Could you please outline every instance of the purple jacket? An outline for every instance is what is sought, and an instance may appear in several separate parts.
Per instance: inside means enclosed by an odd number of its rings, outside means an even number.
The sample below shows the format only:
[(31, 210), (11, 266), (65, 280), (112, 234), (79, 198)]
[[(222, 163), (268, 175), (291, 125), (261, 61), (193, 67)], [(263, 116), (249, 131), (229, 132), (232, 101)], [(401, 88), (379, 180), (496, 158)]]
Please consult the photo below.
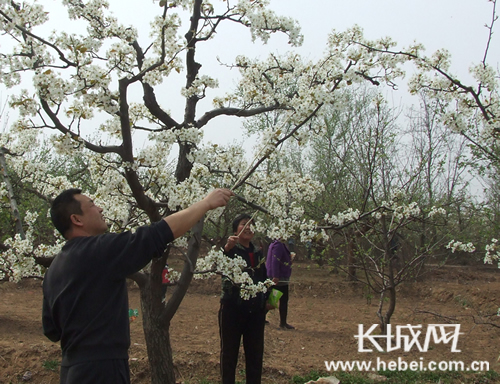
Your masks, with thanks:
[(282, 281), (289, 281), (291, 275), (292, 269), (292, 261), (290, 252), (285, 244), (278, 240), (274, 240), (270, 245), (268, 249), (267, 257), (266, 262), (267, 273), (269, 278), (273, 278), (278, 277)]

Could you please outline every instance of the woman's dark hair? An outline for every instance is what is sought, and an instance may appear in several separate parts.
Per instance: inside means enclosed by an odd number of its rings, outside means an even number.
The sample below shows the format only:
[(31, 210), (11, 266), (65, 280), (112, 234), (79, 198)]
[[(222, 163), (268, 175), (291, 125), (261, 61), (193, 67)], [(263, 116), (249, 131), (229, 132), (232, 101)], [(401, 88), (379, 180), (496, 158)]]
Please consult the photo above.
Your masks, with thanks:
[(65, 237), (66, 232), (71, 228), (71, 220), (70, 218), (72, 214), (82, 214), (80, 202), (75, 199), (74, 195), (82, 193), (80, 189), (73, 188), (64, 191), (57, 196), (54, 200), (51, 207), (50, 212), (52, 222), (56, 229)]
[(234, 232), (235, 234), (241, 221), (247, 219), (251, 219), (251, 216), (245, 213), (239, 215), (233, 220), (232, 225), (233, 234)]

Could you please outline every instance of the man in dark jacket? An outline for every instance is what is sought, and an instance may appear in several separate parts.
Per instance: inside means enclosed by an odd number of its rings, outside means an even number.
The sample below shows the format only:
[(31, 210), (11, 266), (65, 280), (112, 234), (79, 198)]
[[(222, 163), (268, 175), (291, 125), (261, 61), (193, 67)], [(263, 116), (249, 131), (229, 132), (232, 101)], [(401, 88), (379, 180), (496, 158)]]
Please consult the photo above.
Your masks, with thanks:
[(108, 228), (100, 208), (77, 188), (63, 191), (54, 201), (51, 208), (51, 217), (54, 225), (67, 241), (46, 272), (43, 285), (44, 296), (42, 317), (44, 333), (50, 340), (61, 342), (62, 356), (60, 382), (66, 384), (118, 384), (129, 384), (128, 350), (130, 342), (126, 277), (146, 266), (154, 256), (160, 256), (169, 242), (184, 234), (211, 209), (226, 205), (233, 192), (223, 189), (215, 190), (200, 201), (151, 225), (138, 228), (136, 232), (106, 233)]
[[(240, 296), (240, 289), (227, 279), (223, 277), (221, 304), (219, 312), (219, 325), (221, 345), (221, 368), (222, 384), (234, 384), (239, 350), (242, 337), (245, 355), (246, 369), (246, 384), (261, 384), (264, 347), (264, 332), (267, 295), (260, 293), (254, 298), (243, 300)], [(256, 247), (251, 241), (254, 235), (251, 226), (251, 217), (245, 213), (235, 218), (233, 222), (233, 236), (229, 236), (223, 252), (230, 257), (241, 256), (247, 263), (247, 270), (254, 283), (263, 282), (267, 279), (264, 256), (262, 250)]]

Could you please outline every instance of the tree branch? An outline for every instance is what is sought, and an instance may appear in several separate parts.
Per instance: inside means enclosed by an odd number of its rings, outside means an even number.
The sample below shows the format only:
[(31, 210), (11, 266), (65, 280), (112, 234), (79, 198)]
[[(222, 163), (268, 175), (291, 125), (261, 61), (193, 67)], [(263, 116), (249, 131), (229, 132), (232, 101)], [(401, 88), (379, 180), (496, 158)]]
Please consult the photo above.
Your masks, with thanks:
[(103, 154), (106, 153), (116, 153), (120, 155), (122, 154), (122, 148), (118, 146), (101, 146), (95, 145), (85, 140), (80, 136), (73, 132), (61, 123), (56, 113), (53, 112), (48, 104), (47, 100), (40, 97), (40, 102), (43, 109), (48, 116), (55, 125), (55, 129), (59, 130), (62, 134), (70, 134), (73, 139), (83, 143), (86, 148), (94, 152)]

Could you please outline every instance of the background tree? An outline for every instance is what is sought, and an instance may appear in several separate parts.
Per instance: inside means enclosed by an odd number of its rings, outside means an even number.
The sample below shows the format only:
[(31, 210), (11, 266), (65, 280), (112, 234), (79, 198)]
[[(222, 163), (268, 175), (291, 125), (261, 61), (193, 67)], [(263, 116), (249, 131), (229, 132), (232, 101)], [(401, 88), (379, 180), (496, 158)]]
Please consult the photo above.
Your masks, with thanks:
[[(305, 159), (296, 169), (310, 175), (325, 188), (316, 200), (306, 204), (305, 212), (317, 221), (330, 224), (319, 226), (330, 235), (327, 250), (316, 256), (321, 264), (325, 262), (346, 272), (348, 279), (365, 283), (369, 291), (380, 296), (378, 316), (384, 330), (396, 307), (396, 287), (420, 273), (426, 259), (442, 260), (446, 253), (443, 246), (457, 233), (455, 217), (451, 217), (447, 226), (442, 206), (464, 206), (463, 196), (458, 187), (463, 185), (462, 173), (466, 171), (464, 150), (457, 151), (453, 138), (446, 138), (444, 128), (433, 124), (431, 111), (425, 109), (430, 107), (423, 103), (422, 109), (409, 115), (409, 120), (401, 120), (398, 110), (391, 108), (378, 92), (373, 89), (361, 86), (344, 90), (336, 95), (337, 104), (325, 107), (321, 118), (311, 122), (311, 129), (322, 133), (312, 137), (306, 148), (299, 149)], [(294, 162), (295, 153), (284, 152), (280, 163), (272, 163), (275, 169)], [(408, 127), (402, 130), (400, 125), (408, 122)], [(264, 120), (259, 118), (254, 129)], [(266, 121), (276, 121), (273, 116)]]
[[(330, 234), (330, 245), (335, 252), (331, 262), (346, 272), (351, 280), (360, 281), (379, 297), (379, 308), (377, 313), (383, 333), (395, 310), (397, 298), (396, 287), (414, 276), (424, 261), (444, 239), (439, 239), (427, 247), (419, 247), (415, 241), (417, 231), (415, 227), (429, 221), (428, 212), (423, 213), (416, 202), (412, 200), (415, 196), (413, 189), (415, 178), (406, 161), (406, 149), (401, 143), (403, 135), (398, 134), (397, 111), (389, 107), (379, 93), (362, 88), (344, 94), (348, 107), (339, 110), (333, 109), (325, 123), (328, 127), (326, 136), (316, 141), (311, 152), (312, 162), (320, 172), (314, 175), (335, 182), (326, 186), (326, 193), (340, 202), (339, 206), (323, 213), (324, 219), (328, 225), (320, 227)], [(341, 212), (336, 215), (327, 213), (333, 211)], [(347, 255), (346, 261), (339, 255)]]
[[(395, 51), (390, 49), (385, 49), (385, 54), (389, 57), (400, 56), (408, 58), (415, 64), (417, 71), (411, 78), (409, 82), (410, 93), (418, 93), (424, 91), (430, 100), (435, 100), (440, 106), (438, 111), (439, 121), (447, 128), (448, 132), (458, 134), (464, 138), (472, 150), (477, 167), (481, 170), (488, 166), (496, 168), (500, 160), (498, 148), (500, 129), (500, 122), (499, 118), (500, 106), (498, 72), (488, 61), (488, 54), (493, 38), (494, 26), (498, 18), (496, 11), (497, 0), (488, 0), (492, 6), (492, 17), (490, 22), (485, 25), (489, 33), (483, 57), (480, 62), (471, 66), (469, 71), (473, 79), (470, 83), (461, 79), (450, 71), (450, 53), (444, 49), (436, 52), (430, 56), (425, 55), (422, 47), (415, 46), (410, 50)], [(473, 205), (468, 207), (464, 218), (462, 207), (455, 209), (459, 228), (463, 229), (464, 220), (476, 216), (478, 209)], [(486, 249), (486, 261), (491, 262), (493, 253), (497, 259), (499, 253), (489, 252), (496, 247), (497, 239), (493, 237)], [(454, 242), (450, 248), (454, 251), (461, 249), (462, 242)], [(366, 47), (365, 43), (360, 43), (362, 47)], [(470, 247), (466, 244), (465, 249)]]
[[(442, 105), (440, 99), (430, 99), (424, 91), (419, 94), (420, 103), (418, 109), (413, 108), (409, 110), (407, 118), (408, 125), (405, 138), (408, 142), (404, 150), (408, 157), (408, 164), (404, 169), (407, 178), (412, 180), (412, 195), (422, 208), (429, 210), (436, 206), (444, 207), (447, 211), (447, 221), (449, 225), (440, 230), (439, 228), (425, 228), (425, 222), (422, 223), (420, 242), (420, 247), (424, 248), (447, 232), (457, 236), (460, 232), (471, 231), (471, 227), (467, 220), (462, 220), (467, 204), (473, 205), (475, 200), (470, 191), (470, 184), (474, 179), (471, 156), (466, 139), (456, 135), (449, 135), (448, 129), (440, 122), (440, 114)], [(445, 262), (446, 258), (436, 256), (434, 261)]]

